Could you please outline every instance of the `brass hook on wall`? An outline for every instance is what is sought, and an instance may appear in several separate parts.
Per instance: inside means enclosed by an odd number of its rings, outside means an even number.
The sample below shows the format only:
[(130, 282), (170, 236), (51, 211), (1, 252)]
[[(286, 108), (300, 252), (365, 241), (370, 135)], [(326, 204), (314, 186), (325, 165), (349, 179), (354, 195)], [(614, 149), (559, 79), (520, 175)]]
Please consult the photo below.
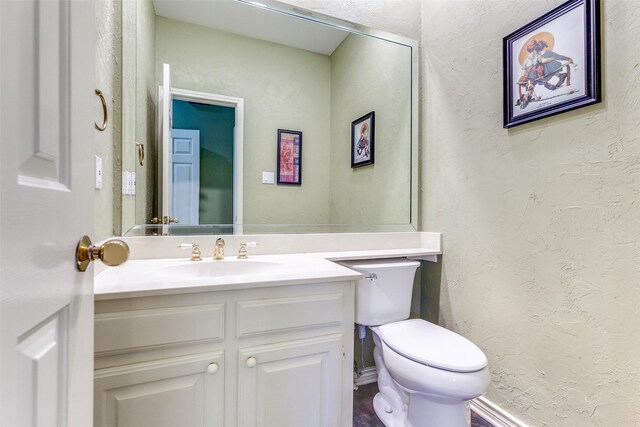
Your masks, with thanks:
[(95, 89), (95, 93), (100, 99), (102, 104), (103, 110), (103, 122), (102, 126), (100, 126), (96, 123), (94, 123), (96, 129), (100, 131), (102, 131), (106, 130), (108, 117), (107, 105), (104, 97), (102, 93), (99, 89)]
[(138, 160), (140, 166), (144, 166), (145, 156), (144, 145), (145, 144), (136, 142), (135, 144), (137, 148)]

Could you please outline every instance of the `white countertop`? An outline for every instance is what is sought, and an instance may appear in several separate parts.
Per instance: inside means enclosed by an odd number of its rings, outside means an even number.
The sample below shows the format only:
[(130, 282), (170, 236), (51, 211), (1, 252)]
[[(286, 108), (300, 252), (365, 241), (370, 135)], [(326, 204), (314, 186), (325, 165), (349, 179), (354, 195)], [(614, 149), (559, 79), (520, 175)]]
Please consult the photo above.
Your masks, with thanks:
[(191, 261), (187, 258), (176, 258), (131, 260), (118, 267), (106, 268), (95, 276), (95, 300), (103, 300), (223, 290), (255, 288), (272, 286), (276, 284), (280, 286), (324, 282), (330, 282), (361, 279), (361, 274), (340, 265), (333, 261), (361, 259), (371, 259), (403, 257), (412, 258), (427, 258), (441, 253), (440, 249), (416, 248), (399, 249), (343, 251), (301, 254), (261, 255), (250, 256), (248, 261), (258, 261), (278, 264), (282, 268), (263, 274), (237, 275), (223, 275), (215, 277), (178, 277), (165, 274), (167, 268), (195, 263), (240, 262), (233, 256), (220, 261), (213, 261), (210, 257), (198, 262)]

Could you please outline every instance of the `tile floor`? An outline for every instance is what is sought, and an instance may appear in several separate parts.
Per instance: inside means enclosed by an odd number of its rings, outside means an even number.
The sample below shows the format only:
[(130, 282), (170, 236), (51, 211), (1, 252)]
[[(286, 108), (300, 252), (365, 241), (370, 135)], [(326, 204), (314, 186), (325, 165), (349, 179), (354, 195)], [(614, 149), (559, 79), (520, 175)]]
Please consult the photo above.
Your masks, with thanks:
[[(373, 398), (378, 391), (376, 382), (363, 386), (359, 386), (358, 390), (354, 390), (354, 414), (353, 427), (385, 427), (383, 423), (378, 419), (373, 409)], [(493, 425), (476, 414), (472, 410), (471, 415), (471, 427), (494, 427)]]

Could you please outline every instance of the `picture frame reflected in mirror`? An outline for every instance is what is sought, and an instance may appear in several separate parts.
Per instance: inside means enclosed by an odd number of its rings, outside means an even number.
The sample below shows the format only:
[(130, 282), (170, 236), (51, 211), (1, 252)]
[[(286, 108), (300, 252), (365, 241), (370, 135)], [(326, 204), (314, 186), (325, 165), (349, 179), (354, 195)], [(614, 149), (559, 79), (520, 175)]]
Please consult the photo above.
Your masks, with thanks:
[(278, 129), (277, 148), (277, 185), (294, 185), (301, 186), (302, 179), (302, 132), (298, 131), (282, 129)]
[(352, 122), (351, 129), (351, 167), (356, 168), (374, 163), (375, 118), (375, 111), (371, 112), (363, 116)]

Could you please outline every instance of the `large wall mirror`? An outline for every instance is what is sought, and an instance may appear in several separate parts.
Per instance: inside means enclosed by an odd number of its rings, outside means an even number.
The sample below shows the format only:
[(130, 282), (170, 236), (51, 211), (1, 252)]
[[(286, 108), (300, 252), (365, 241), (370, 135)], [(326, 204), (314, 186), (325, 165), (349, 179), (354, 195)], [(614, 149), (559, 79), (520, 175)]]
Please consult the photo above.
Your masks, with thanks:
[[(127, 235), (166, 234), (415, 231), (417, 226), (418, 53), (416, 41), (370, 29), (275, 1), (261, 3), (238, 0), (140, 0), (123, 2), (123, 137), (123, 189), (129, 179), (136, 182), (122, 196), (122, 228)], [(352, 155), (367, 156), (371, 146), (373, 162), (361, 162), (353, 167)], [(375, 119), (357, 122), (372, 111)]]

